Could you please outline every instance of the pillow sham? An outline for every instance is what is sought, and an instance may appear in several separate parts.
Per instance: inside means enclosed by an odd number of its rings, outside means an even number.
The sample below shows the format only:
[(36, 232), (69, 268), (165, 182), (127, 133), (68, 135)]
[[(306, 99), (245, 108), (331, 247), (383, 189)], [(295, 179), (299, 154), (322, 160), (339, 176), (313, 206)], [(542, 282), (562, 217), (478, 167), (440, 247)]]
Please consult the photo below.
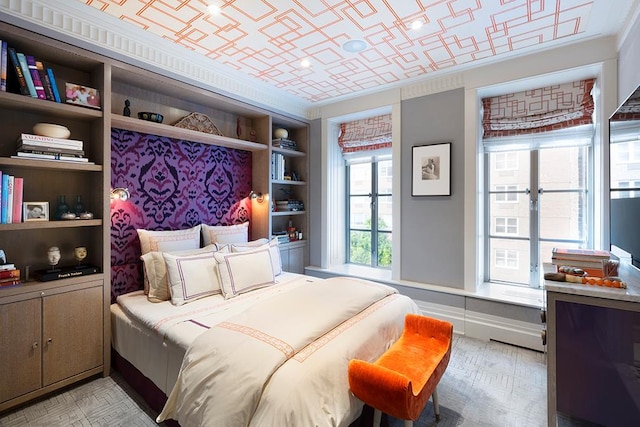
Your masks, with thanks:
[(171, 295), (171, 303), (178, 306), (212, 295), (221, 293), (217, 272), (217, 264), (214, 252), (200, 254), (179, 256), (167, 253), (163, 253), (163, 257), (166, 262), (168, 282)]
[[(147, 297), (150, 302), (160, 302), (170, 300), (171, 298), (168, 281), (166, 264), (163, 256), (163, 252), (153, 251), (140, 256), (143, 262), (144, 274), (148, 281), (148, 292)], [(173, 255), (183, 256), (186, 255), (192, 255), (204, 253), (212, 253), (217, 251), (217, 245), (213, 244), (202, 248), (191, 250), (168, 252)]]
[(275, 283), (275, 276), (273, 270), (271, 258), (271, 251), (267, 248), (263, 248), (254, 250), (242, 252), (221, 253), (219, 252), (215, 253), (214, 257), (217, 262), (217, 269), (222, 293), (225, 299), (233, 298), (238, 295), (252, 290), (269, 286)]
[(212, 243), (217, 243), (221, 245), (237, 243), (244, 243), (248, 242), (248, 234), (249, 222), (241, 224), (225, 226), (213, 226), (202, 224), (202, 233), (204, 244), (208, 245)]
[(273, 272), (275, 276), (282, 274), (282, 263), (281, 259), (278, 239), (274, 238), (270, 241), (265, 238), (245, 243), (231, 244), (231, 252), (244, 252), (257, 249), (262, 249), (266, 248), (270, 250)]
[[(167, 252), (194, 249), (200, 248), (200, 241), (201, 225), (196, 226), (188, 229), (178, 230), (155, 230), (137, 229), (137, 233), (140, 241), (142, 255), (152, 251), (163, 252)], [(145, 272), (144, 277), (144, 293), (148, 295), (149, 289), (149, 282)]]

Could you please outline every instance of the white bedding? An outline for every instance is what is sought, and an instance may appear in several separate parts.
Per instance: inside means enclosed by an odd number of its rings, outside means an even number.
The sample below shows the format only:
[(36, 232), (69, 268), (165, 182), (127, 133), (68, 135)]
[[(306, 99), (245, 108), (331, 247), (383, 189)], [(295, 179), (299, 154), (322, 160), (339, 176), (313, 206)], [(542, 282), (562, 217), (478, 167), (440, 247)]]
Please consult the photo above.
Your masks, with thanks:
[[(162, 416), (176, 417), (184, 427), (195, 425), (225, 425), (334, 426), (347, 425), (359, 415), (363, 404), (349, 393), (347, 374), (348, 361), (352, 358), (374, 360), (400, 335), (406, 313), (418, 311), (415, 303), (386, 286), (347, 278), (325, 280), (288, 273), (279, 277), (279, 284), (225, 300), (218, 295), (177, 307), (162, 303), (150, 304), (140, 292), (118, 297), (118, 306), (112, 307), (114, 330), (114, 348), (168, 394), (176, 382), (177, 360), (192, 343), (199, 343), (193, 354), (211, 351), (223, 353), (234, 352), (223, 347), (224, 343), (235, 342), (249, 350), (234, 354), (234, 363), (227, 364), (229, 372), (217, 376), (211, 375), (199, 386), (211, 393), (207, 398), (201, 392), (191, 396), (183, 391), (199, 385), (184, 383), (194, 376), (184, 371)], [(155, 358), (161, 366), (156, 368), (138, 366), (126, 353), (145, 353), (144, 348), (130, 352), (122, 347), (143, 341), (156, 349), (163, 348), (165, 355)], [(252, 331), (278, 338), (277, 343), (285, 343), (291, 349), (284, 353), (271, 346), (263, 347), (264, 340), (246, 340), (247, 334), (219, 326), (222, 321), (226, 325), (251, 325)], [(252, 395), (254, 399), (239, 399), (252, 405), (243, 407), (231, 398), (233, 390)], [(227, 355), (210, 357), (208, 372), (215, 372)], [(357, 302), (356, 294), (370, 287), (377, 296)], [(209, 413), (198, 408), (199, 401), (212, 400)], [(258, 356), (258, 368), (251, 368), (249, 355)], [(241, 366), (245, 380), (239, 382), (240, 372), (231, 371), (235, 366)], [(331, 319), (333, 312), (344, 312), (345, 318)], [(151, 365), (150, 358), (137, 357), (139, 363)], [(203, 339), (208, 335), (214, 338), (212, 347)], [(324, 297), (312, 293), (323, 291), (325, 282), (327, 293)], [(301, 298), (299, 304), (290, 301), (296, 293)], [(287, 319), (298, 314), (299, 321), (287, 323)], [(137, 341), (126, 337), (135, 335), (133, 329), (142, 338)], [(275, 361), (269, 366), (263, 363), (270, 356)], [(321, 320), (316, 327), (311, 320), (312, 316)], [(262, 313), (260, 318), (252, 318), (250, 313)], [(263, 378), (253, 378), (258, 371), (262, 371)], [(279, 318), (282, 328), (273, 329)], [(311, 335), (307, 334), (313, 326), (318, 329)], [(239, 418), (226, 418), (234, 412)], [(353, 295), (348, 293), (351, 288), (358, 290)], [(221, 382), (224, 377), (230, 378), (228, 383)], [(293, 313), (286, 310), (295, 308)]]

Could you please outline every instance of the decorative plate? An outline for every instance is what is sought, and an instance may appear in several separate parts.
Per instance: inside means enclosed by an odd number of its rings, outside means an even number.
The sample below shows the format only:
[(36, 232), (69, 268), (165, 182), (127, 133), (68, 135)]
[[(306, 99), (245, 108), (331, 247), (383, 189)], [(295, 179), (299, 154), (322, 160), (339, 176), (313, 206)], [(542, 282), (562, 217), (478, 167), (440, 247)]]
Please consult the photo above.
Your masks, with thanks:
[(204, 114), (194, 112), (186, 116), (173, 125), (177, 127), (216, 135), (220, 136), (224, 136), (215, 125), (211, 119)]

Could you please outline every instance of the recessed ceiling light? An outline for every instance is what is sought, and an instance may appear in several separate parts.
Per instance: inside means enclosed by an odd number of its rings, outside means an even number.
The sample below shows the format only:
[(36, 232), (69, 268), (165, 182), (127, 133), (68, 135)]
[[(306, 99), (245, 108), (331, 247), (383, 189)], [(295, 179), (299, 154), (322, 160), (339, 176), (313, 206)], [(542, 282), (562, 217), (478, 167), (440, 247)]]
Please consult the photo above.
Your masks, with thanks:
[(367, 44), (365, 41), (357, 39), (351, 39), (353, 40), (349, 40), (342, 45), (342, 49), (347, 52), (352, 53), (357, 53), (362, 51), (366, 49), (367, 48)]
[(221, 7), (216, 4), (211, 4), (207, 6), (207, 8), (208, 12), (213, 15), (219, 15), (221, 12)]
[(410, 25), (410, 28), (413, 30), (417, 30), (421, 28), (423, 25), (424, 24), (423, 21), (419, 20), (415, 20), (417, 21), (413, 21)]
[(301, 61), (300, 64), (302, 67), (306, 68), (310, 67), (311, 63), (308, 59), (305, 59)]

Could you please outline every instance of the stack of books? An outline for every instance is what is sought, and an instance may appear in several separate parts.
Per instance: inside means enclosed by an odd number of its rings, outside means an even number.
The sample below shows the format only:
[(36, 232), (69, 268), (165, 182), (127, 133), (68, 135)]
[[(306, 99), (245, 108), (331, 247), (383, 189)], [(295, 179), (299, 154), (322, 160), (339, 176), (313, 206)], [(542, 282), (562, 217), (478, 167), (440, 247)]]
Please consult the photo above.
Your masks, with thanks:
[(298, 200), (289, 199), (287, 202), (287, 210), (292, 211), (304, 211), (304, 204), (302, 201)]
[(553, 248), (552, 253), (552, 264), (558, 267), (572, 267), (582, 269), (588, 276), (603, 277), (603, 261), (609, 260), (611, 256), (610, 252), (604, 250), (586, 249)]
[(9, 263), (7, 264), (0, 264), (0, 287), (17, 285), (21, 283), (20, 276), (20, 270), (16, 268), (14, 264)]
[(281, 231), (279, 232), (275, 232), (274, 231), (273, 236), (277, 238), (279, 244), (289, 243), (289, 236), (287, 232), (285, 231)]
[(272, 145), (275, 147), (288, 149), (293, 150), (297, 150), (297, 143), (294, 141), (289, 139), (283, 138), (274, 138), (276, 139), (272, 139)]
[(56, 138), (42, 136), (22, 133), (17, 142), (17, 151), (16, 156), (11, 156), (14, 158), (23, 158), (50, 160), (57, 160), (81, 163), (91, 163), (84, 155), (83, 142), (79, 140)]
[(23, 206), (23, 198), (24, 178), (8, 174), (0, 170), (0, 223), (4, 224), (17, 223), (22, 222)]
[(0, 90), (19, 93), (23, 95), (35, 98), (57, 102), (61, 102), (60, 92), (59, 92), (53, 70), (38, 59), (28, 53), (18, 52), (15, 48), (8, 46), (7, 40), (0, 40), (0, 64), (1, 68), (0, 79)]

